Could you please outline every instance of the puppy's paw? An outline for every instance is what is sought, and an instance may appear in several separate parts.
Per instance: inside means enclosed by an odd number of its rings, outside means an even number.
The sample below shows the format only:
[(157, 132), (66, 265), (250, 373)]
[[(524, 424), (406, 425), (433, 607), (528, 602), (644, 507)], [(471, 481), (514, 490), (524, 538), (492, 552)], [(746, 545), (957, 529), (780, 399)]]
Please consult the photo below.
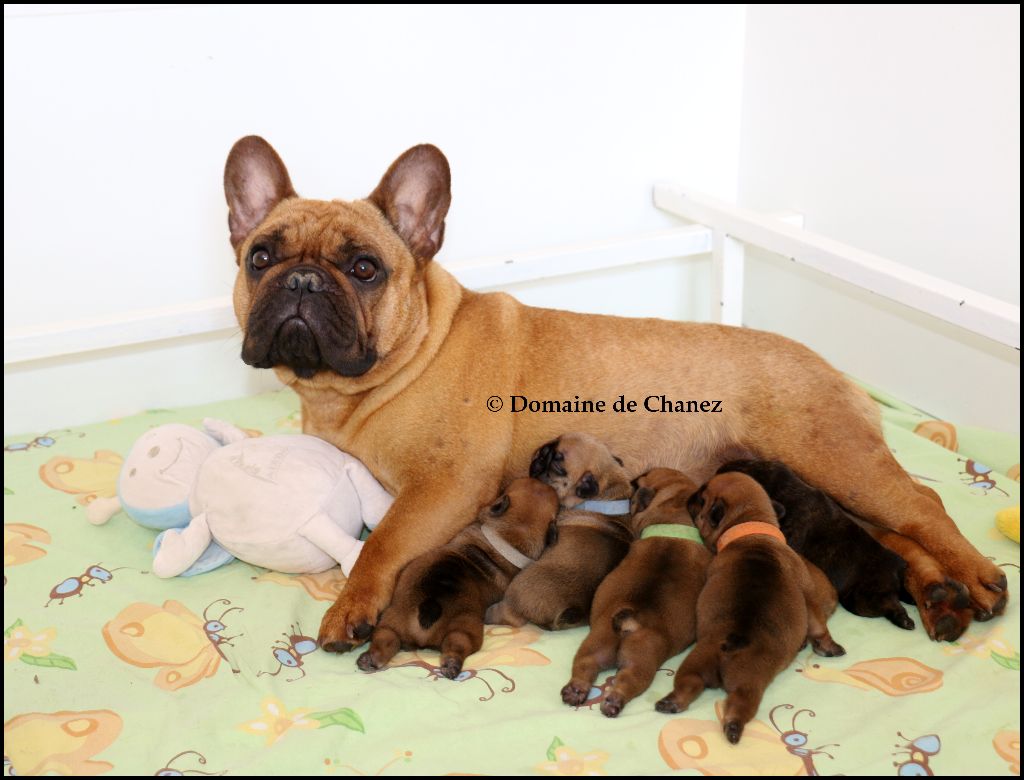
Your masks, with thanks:
[(969, 593), (964, 585), (947, 577), (943, 582), (934, 582), (924, 586), (921, 601), (919, 601), (921, 618), (930, 637), (936, 641), (956, 641), (968, 627), (974, 614)]
[(441, 659), (439, 670), (442, 675), (448, 679), (453, 680), (458, 677), (462, 670), (462, 660), (454, 657), (447, 657)]
[(570, 706), (579, 707), (583, 705), (589, 696), (590, 686), (585, 689), (577, 686), (570, 682), (561, 689), (561, 696), (563, 703)]
[(658, 701), (655, 705), (656, 711), (667, 714), (674, 714), (683, 711), (683, 710), (675, 700), (671, 694), (669, 694)]
[(361, 596), (359, 591), (351, 590), (351, 581), (336, 602), (329, 608), (322, 621), (318, 638), (319, 647), (327, 652), (346, 652), (362, 644), (369, 638), (379, 613), (378, 603), (382, 600), (371, 592)]
[(367, 672), (371, 672), (379, 670), (381, 667), (374, 659), (370, 651), (366, 651), (359, 656), (356, 662), (357, 667), (362, 671)]
[(600, 709), (603, 715), (610, 718), (615, 718), (620, 714), (625, 704), (622, 696), (617, 693), (609, 693), (601, 704)]
[(740, 740), (744, 727), (742, 723), (737, 720), (728, 720), (723, 725), (723, 731), (726, 738), (731, 744), (737, 744)]
[(913, 620), (902, 606), (898, 604), (884, 613), (884, 617), (895, 626), (904, 630), (912, 630), (916, 627)]
[(843, 647), (834, 641), (831, 636), (827, 636), (815, 639), (813, 637), (811, 641), (813, 652), (818, 655), (825, 657), (835, 657), (845, 655), (846, 651)]

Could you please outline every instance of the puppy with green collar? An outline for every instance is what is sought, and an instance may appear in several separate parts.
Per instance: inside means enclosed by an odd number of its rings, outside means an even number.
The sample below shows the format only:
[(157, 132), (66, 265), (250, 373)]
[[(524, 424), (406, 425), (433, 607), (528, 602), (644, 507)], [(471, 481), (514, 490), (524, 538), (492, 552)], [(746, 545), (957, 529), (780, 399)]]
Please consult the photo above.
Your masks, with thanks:
[(563, 702), (577, 707), (585, 702), (599, 671), (615, 667), (619, 669), (601, 704), (602, 714), (615, 718), (628, 702), (645, 691), (650, 685), (659, 667), (694, 642), (696, 635), (696, 606), (711, 556), (703, 544), (686, 507), (697, 486), (679, 470), (657, 467), (638, 478), (631, 503), (633, 532), (639, 536), (622, 562), (603, 580), (595, 595), (591, 617), (591, 630), (575, 656), (571, 678), (561, 691)]
[(566, 434), (536, 450), (529, 474), (551, 486), (557, 493), (562, 507), (556, 523), (557, 538), (536, 563), (515, 576), (502, 601), (488, 609), (486, 622), (518, 626), (531, 622), (550, 631), (587, 624), (594, 595), (601, 582), (626, 554), (633, 539), (629, 521), (629, 499), (632, 489), (629, 477), (620, 460), (599, 440), (587, 434)]

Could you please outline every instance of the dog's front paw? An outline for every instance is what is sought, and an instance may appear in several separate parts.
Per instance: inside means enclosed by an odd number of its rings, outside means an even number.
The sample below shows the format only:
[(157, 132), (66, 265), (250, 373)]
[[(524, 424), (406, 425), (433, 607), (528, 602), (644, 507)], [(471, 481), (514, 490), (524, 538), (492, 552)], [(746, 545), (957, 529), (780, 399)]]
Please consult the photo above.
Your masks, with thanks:
[(930, 637), (935, 641), (956, 641), (968, 627), (974, 615), (968, 590), (965, 586), (958, 582), (947, 578), (942, 582), (933, 582), (925, 584), (920, 590), (920, 594), (914, 594), (919, 607), (921, 619)]
[(661, 699), (655, 704), (655, 708), (658, 712), (668, 714), (674, 714), (682, 711), (682, 710), (672, 694), (669, 694)]
[(1007, 605), (1009, 595), (1006, 575), (994, 562), (975, 552), (967, 561), (955, 561), (953, 565), (946, 567), (949, 577), (966, 590), (976, 620), (985, 621), (1003, 613)]
[(838, 657), (846, 654), (846, 650), (829, 636), (827, 636), (811, 640), (813, 652), (819, 656), (830, 657)]
[(371, 652), (369, 651), (365, 651), (359, 656), (356, 662), (357, 667), (362, 671), (367, 672), (371, 672), (379, 670), (380, 666), (375, 661)]
[(326, 652), (346, 652), (362, 644), (369, 638), (380, 611), (379, 599), (374, 593), (351, 590), (351, 580), (334, 605), (329, 608), (322, 621), (318, 638), (319, 646)]
[(575, 686), (571, 681), (565, 685), (561, 691), (561, 696), (563, 703), (570, 706), (579, 707), (583, 705), (589, 696), (590, 686), (583, 688)]

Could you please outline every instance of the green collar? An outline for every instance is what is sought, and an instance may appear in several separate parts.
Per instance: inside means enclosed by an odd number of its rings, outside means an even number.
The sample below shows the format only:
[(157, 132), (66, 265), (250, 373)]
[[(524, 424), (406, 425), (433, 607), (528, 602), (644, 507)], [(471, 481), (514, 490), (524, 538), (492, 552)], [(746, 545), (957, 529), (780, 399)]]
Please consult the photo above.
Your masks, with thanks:
[(655, 537), (663, 537), (683, 539), (703, 544), (703, 541), (699, 531), (695, 527), (678, 524), (655, 524), (649, 526), (642, 531), (640, 539), (645, 539)]

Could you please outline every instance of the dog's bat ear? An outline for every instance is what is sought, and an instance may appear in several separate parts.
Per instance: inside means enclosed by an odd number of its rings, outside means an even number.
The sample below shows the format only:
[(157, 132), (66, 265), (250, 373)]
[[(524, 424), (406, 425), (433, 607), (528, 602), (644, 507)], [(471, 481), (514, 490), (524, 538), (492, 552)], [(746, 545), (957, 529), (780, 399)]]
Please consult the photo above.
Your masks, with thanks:
[(782, 504), (778, 502), (773, 499), (771, 503), (777, 519), (780, 520), (784, 518), (786, 514), (786, 509)]
[(655, 495), (655, 491), (648, 487), (640, 487), (634, 494), (632, 501), (632, 505), (631, 509), (633, 514), (638, 514), (647, 509)]
[(586, 472), (577, 483), (575, 490), (576, 496), (583, 499), (589, 499), (595, 497), (599, 491), (599, 486), (597, 481), (591, 472)]
[(229, 208), (229, 224), (231, 245), (236, 248), (266, 217), (277, 204), (286, 198), (296, 196), (284, 163), (269, 143), (259, 136), (247, 136), (236, 142), (229, 153), (225, 167), (224, 178), (225, 194)]
[(710, 510), (709, 517), (709, 522), (712, 528), (717, 528), (724, 518), (726, 510), (725, 502), (719, 498), (714, 501)]
[(510, 497), (506, 494), (503, 495), (492, 504), (489, 510), (490, 515), (496, 517), (503, 515), (506, 513), (510, 505)]
[(445, 219), (451, 200), (450, 186), (451, 180), (448, 161), (437, 147), (423, 143), (408, 150), (393, 163), (369, 198), (384, 214), (419, 263), (425, 264), (439, 251), (443, 243)]

